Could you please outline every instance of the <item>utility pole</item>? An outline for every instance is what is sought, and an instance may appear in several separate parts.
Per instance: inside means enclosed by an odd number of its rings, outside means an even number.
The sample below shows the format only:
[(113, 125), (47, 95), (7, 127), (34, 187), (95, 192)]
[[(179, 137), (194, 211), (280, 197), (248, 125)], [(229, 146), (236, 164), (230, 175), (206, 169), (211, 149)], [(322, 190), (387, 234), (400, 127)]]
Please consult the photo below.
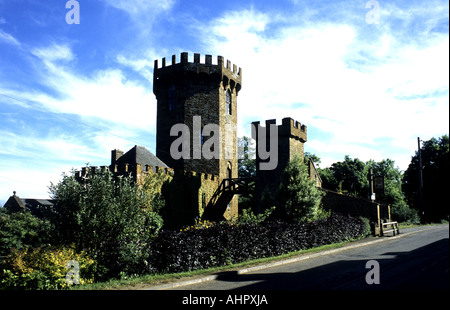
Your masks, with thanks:
[(421, 147), (420, 141), (421, 143), (420, 137), (418, 137), (418, 149), (419, 169), (419, 209), (422, 220), (423, 220), (424, 214), (424, 206), (423, 187), (423, 183), (422, 166)]

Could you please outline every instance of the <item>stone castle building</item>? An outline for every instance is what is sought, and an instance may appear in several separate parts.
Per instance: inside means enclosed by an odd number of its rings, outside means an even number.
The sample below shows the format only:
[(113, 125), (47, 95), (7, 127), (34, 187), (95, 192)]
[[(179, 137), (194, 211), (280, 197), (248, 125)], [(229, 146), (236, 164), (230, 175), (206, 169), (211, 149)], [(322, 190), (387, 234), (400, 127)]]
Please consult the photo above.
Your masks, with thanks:
[[(154, 60), (154, 70), (153, 91), (157, 100), (156, 156), (141, 146), (135, 146), (126, 153), (118, 149), (111, 151), (111, 165), (100, 167), (119, 175), (132, 175), (137, 181), (143, 174), (160, 173), (170, 174), (173, 178), (172, 184), (167, 186), (166, 205), (172, 221), (181, 224), (188, 224), (196, 217), (202, 217), (214, 220), (230, 219), (238, 216), (238, 195), (249, 190), (248, 183), (257, 184), (250, 189), (258, 200), (264, 191), (275, 191), (284, 168), (296, 155), (303, 157), (303, 145), (307, 140), (307, 127), (290, 118), (284, 118), (281, 125), (276, 125), (276, 120), (267, 120), (264, 128), (257, 122), (252, 123), (254, 130), (253, 138), (257, 141), (256, 163), (257, 167), (256, 180), (239, 180), (238, 171), (237, 115), (238, 111), (237, 97), (242, 87), (242, 69), (218, 56), (215, 64), (211, 55), (205, 55), (202, 62), (200, 54), (194, 54), (190, 61), (188, 53), (183, 52), (178, 62), (176, 54), (172, 56), (170, 65), (164, 57), (161, 62)], [(272, 169), (258, 169), (261, 163), (267, 161), (258, 151), (258, 145), (264, 143), (267, 150), (272, 142), (276, 142), (277, 165)], [(310, 174), (320, 187), (320, 179), (311, 161), (310, 166)], [(277, 137), (270, 136), (270, 125), (277, 126)], [(87, 173), (86, 167), (76, 173), (80, 178)]]
[[(304, 155), (304, 148), (303, 144), (307, 141), (307, 127), (290, 118), (284, 118), (279, 126), (274, 119), (265, 121), (265, 126), (261, 126), (260, 121), (252, 122), (252, 138), (257, 141), (256, 154), (256, 197), (262, 197), (264, 192), (275, 193), (277, 188), (280, 183), (281, 176), (288, 163), (297, 155), (303, 157)], [(270, 151), (266, 154), (260, 154), (267, 151)], [(273, 162), (272, 166), (269, 162)]]
[[(181, 53), (181, 59), (177, 63), (176, 54), (172, 56), (171, 64), (167, 63), (164, 57), (160, 67), (157, 59), (154, 63), (154, 73), (153, 90), (157, 100), (157, 125), (156, 156), (171, 168), (215, 175), (219, 176), (219, 181), (226, 179), (238, 178), (237, 143), (237, 117), (238, 109), (237, 98), (242, 86), (242, 69), (224, 60), (223, 56), (217, 56), (217, 64), (213, 64), (212, 55), (206, 55), (204, 63), (200, 61), (200, 54), (193, 54), (193, 62), (189, 62), (189, 53)], [(238, 208), (238, 199), (236, 195), (230, 201), (228, 207), (233, 215), (237, 216)], [(174, 158), (178, 150), (174, 148), (177, 139), (181, 139), (185, 148), (181, 158)], [(178, 131), (173, 131), (180, 124), (185, 124), (181, 128), (186, 130), (181, 138)], [(212, 144), (210, 139), (214, 139), (218, 143)]]
[[(304, 157), (304, 144), (307, 140), (307, 127), (289, 117), (283, 118), (281, 124), (277, 124), (275, 120), (265, 120), (265, 127), (258, 122), (252, 122), (252, 136), (256, 141), (256, 177), (250, 180), (238, 177), (238, 162), (237, 119), (238, 107), (237, 98), (242, 86), (242, 69), (218, 56), (215, 64), (211, 55), (205, 55), (203, 63), (199, 54), (193, 54), (193, 61), (189, 61), (189, 53), (181, 53), (180, 62), (174, 54), (169, 65), (163, 57), (161, 64), (155, 59), (153, 89), (157, 102), (157, 121), (156, 156), (142, 146), (135, 146), (125, 153), (116, 149), (111, 151), (111, 164), (99, 167), (85, 167), (80, 171), (75, 171), (75, 177), (81, 179), (99, 170), (108, 170), (117, 175), (130, 175), (138, 182), (144, 174), (161, 173), (170, 176), (171, 181), (164, 187), (166, 202), (165, 212), (169, 223), (176, 227), (192, 225), (196, 217), (215, 220), (230, 219), (238, 217), (238, 194), (253, 192), (255, 200), (260, 201), (265, 192), (276, 193), (283, 172), (289, 162), (296, 156)], [(370, 219), (380, 232), (383, 217), (390, 220), (389, 206), (354, 197), (348, 197), (325, 189), (326, 195), (323, 200), (324, 207), (355, 216), (364, 216)], [(14, 193), (4, 206), (12, 212), (28, 210), (42, 217), (47, 209), (53, 206), (54, 201), (46, 200), (20, 198)], [(312, 161), (309, 161), (309, 177), (315, 181), (316, 186), (321, 187), (321, 180)]]
[[(198, 210), (190, 212), (191, 216), (196, 213), (217, 220), (225, 218), (229, 219), (238, 216), (238, 196), (248, 184), (248, 179), (244, 183), (238, 175), (237, 132), (238, 95), (242, 87), (242, 69), (218, 55), (216, 65), (211, 55), (205, 55), (203, 62), (199, 53), (194, 55), (190, 62), (188, 53), (181, 53), (180, 60), (173, 54), (170, 65), (165, 58), (154, 61), (154, 70), (153, 91), (157, 100), (157, 121), (156, 156), (142, 147), (136, 146), (126, 153), (113, 149), (110, 170), (118, 174), (130, 173), (137, 178), (144, 173), (153, 173), (159, 170), (177, 176), (178, 183), (192, 186), (192, 182), (199, 185), (188, 190), (196, 194), (183, 194), (191, 200), (181, 202), (183, 211), (177, 206), (172, 207), (178, 213), (183, 213), (187, 210)], [(303, 144), (307, 141), (307, 127), (290, 118), (284, 118), (281, 125), (276, 125), (276, 120), (265, 121), (266, 128), (261, 126), (259, 122), (252, 122), (254, 130), (253, 138), (257, 141), (256, 163), (257, 169), (253, 190), (258, 200), (264, 191), (275, 192), (286, 165), (297, 155), (303, 158), (304, 150)], [(265, 143), (267, 150), (272, 142), (276, 142), (277, 164), (273, 169), (259, 169), (260, 164), (266, 161), (258, 151), (258, 144)], [(310, 166), (310, 174), (320, 187), (320, 178), (311, 161)], [(277, 126), (277, 136), (273, 137), (267, 129), (272, 125)], [(216, 143), (210, 143), (213, 139)]]

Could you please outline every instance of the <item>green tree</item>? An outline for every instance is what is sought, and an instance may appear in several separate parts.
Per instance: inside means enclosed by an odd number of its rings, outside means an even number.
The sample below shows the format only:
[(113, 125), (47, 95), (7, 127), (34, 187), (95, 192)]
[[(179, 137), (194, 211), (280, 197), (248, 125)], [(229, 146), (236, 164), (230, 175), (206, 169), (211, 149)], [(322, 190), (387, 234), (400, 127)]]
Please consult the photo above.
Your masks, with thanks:
[(302, 221), (311, 221), (319, 218), (325, 214), (321, 207), (321, 201), (324, 194), (320, 189), (315, 186), (315, 182), (310, 179), (307, 166), (305, 164), (303, 159), (297, 156), (288, 164), (282, 176), (278, 194), (278, 205), (275, 211), (278, 216), (285, 220)]
[(378, 193), (376, 197), (377, 200), (391, 205), (391, 215), (393, 219), (402, 222), (407, 222), (418, 223), (419, 221), (418, 215), (416, 210), (410, 208), (406, 202), (406, 198), (402, 190), (403, 175), (401, 171), (398, 167), (395, 167), (395, 162), (390, 159), (386, 159), (379, 162), (372, 161), (367, 162), (368, 169), (372, 169), (374, 175), (382, 175), (384, 178), (384, 193)]
[(309, 152), (305, 152), (304, 155), (304, 159), (305, 163), (308, 163), (310, 159), (311, 160), (312, 160), (315, 166), (319, 166), (320, 162), (321, 164), (321, 158), (316, 155)]
[(338, 187), (339, 182), (336, 179), (334, 175), (334, 171), (329, 167), (325, 167), (327, 168), (319, 168), (317, 169), (322, 181), (322, 187), (326, 189), (337, 191), (339, 190)]
[(347, 154), (343, 162), (333, 163), (330, 169), (320, 169), (319, 172), (324, 183), (323, 186), (329, 189), (345, 193), (350, 195), (362, 197), (368, 197), (369, 193), (368, 182), (367, 175), (368, 177), (368, 170), (366, 164), (357, 158), (352, 159)]
[(402, 191), (402, 181), (403, 177), (401, 172), (398, 167), (395, 167), (395, 162), (390, 159), (386, 159), (379, 162), (371, 161), (367, 162), (368, 169), (372, 169), (374, 175), (380, 175), (384, 177), (384, 185), (385, 189), (384, 193), (378, 193), (376, 199), (388, 203), (392, 205), (397, 203), (401, 201), (404, 201), (405, 197)]
[(34, 216), (28, 211), (24, 211), (12, 213), (8, 213), (6, 209), (2, 208), (0, 210), (0, 256), (6, 256), (14, 249), (19, 251), (28, 247), (39, 247), (52, 242), (51, 234), (54, 229), (50, 222), (45, 219), (40, 219)]
[(75, 244), (78, 250), (86, 250), (91, 255), (102, 265), (108, 269), (109, 275), (116, 275), (121, 272), (130, 274), (142, 272), (146, 263), (146, 252), (152, 237), (158, 232), (162, 225), (162, 220), (160, 216), (147, 207), (147, 196), (133, 181), (131, 177), (115, 177), (108, 171), (97, 171), (93, 173), (91, 169), (87, 169), (88, 173), (79, 181), (74, 174), (68, 175), (63, 175), (63, 179), (57, 184), (51, 184), (50, 189), (51, 196), (56, 202), (55, 214), (52, 218), (58, 234), (56, 239), (63, 245)]
[[(252, 142), (251, 138), (245, 136), (238, 138), (238, 148), (239, 152), (238, 167), (238, 174), (240, 178), (254, 178), (256, 175), (256, 162), (255, 158), (256, 150)], [(249, 210), (246, 212), (251, 212), (250, 209), (255, 209), (256, 205), (255, 198), (252, 193), (246, 194), (240, 194), (238, 200), (239, 198), (239, 210)]]
[[(428, 141), (424, 141), (421, 148), (423, 175), (423, 184), (424, 212), (423, 221), (428, 222), (436, 222), (449, 219), (449, 208), (447, 202), (448, 198), (446, 194), (449, 187), (449, 135), (444, 135), (439, 138), (432, 138)], [(406, 196), (407, 203), (416, 210), (420, 210), (419, 195), (419, 160), (418, 153), (416, 150), (416, 154), (412, 158), (410, 163), (404, 174), (403, 185), (403, 190)]]
[(256, 150), (252, 142), (251, 138), (245, 136), (243, 137), (239, 137), (238, 140), (239, 159), (238, 160), (238, 173), (241, 178), (255, 177), (256, 173), (256, 165), (255, 158)]
[(402, 190), (403, 175), (399, 168), (395, 166), (395, 162), (390, 159), (385, 159), (379, 162), (371, 160), (365, 163), (358, 159), (352, 159), (346, 155), (344, 161), (335, 163), (330, 167), (318, 170), (322, 180), (322, 187), (328, 189), (360, 197), (366, 198), (370, 197), (369, 181), (368, 174), (371, 168), (374, 175), (382, 175), (384, 178), (384, 193), (378, 193), (375, 200), (391, 204), (391, 214), (396, 221), (418, 223), (418, 217), (417, 212), (408, 206), (405, 195)]

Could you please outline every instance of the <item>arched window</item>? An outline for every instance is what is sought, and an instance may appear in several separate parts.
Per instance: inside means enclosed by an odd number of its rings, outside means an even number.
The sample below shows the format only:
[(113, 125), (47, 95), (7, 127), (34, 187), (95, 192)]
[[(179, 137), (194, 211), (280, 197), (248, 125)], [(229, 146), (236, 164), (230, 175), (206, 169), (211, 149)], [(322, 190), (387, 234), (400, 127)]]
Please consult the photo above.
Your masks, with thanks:
[(231, 93), (229, 89), (225, 92), (226, 113), (227, 115), (231, 115), (232, 113), (232, 102)]
[(226, 177), (227, 181), (226, 179), (225, 186), (227, 187), (231, 185), (231, 183), (230, 179), (232, 179), (232, 166), (231, 162), (228, 162), (227, 164)]

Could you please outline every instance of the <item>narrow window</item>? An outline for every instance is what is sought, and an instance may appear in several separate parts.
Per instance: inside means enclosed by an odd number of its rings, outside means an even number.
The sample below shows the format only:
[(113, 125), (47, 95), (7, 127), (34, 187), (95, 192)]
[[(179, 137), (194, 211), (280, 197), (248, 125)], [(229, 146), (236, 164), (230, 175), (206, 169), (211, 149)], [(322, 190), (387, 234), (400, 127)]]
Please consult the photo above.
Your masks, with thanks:
[(176, 91), (175, 86), (171, 85), (169, 89), (168, 100), (168, 107), (169, 111), (173, 111), (175, 108), (176, 95)]
[(203, 130), (203, 127), (201, 129), (200, 136), (200, 140), (202, 147), (205, 141), (204, 140)]
[(226, 111), (227, 115), (231, 115), (232, 113), (232, 101), (231, 94), (230, 90), (226, 90)]

